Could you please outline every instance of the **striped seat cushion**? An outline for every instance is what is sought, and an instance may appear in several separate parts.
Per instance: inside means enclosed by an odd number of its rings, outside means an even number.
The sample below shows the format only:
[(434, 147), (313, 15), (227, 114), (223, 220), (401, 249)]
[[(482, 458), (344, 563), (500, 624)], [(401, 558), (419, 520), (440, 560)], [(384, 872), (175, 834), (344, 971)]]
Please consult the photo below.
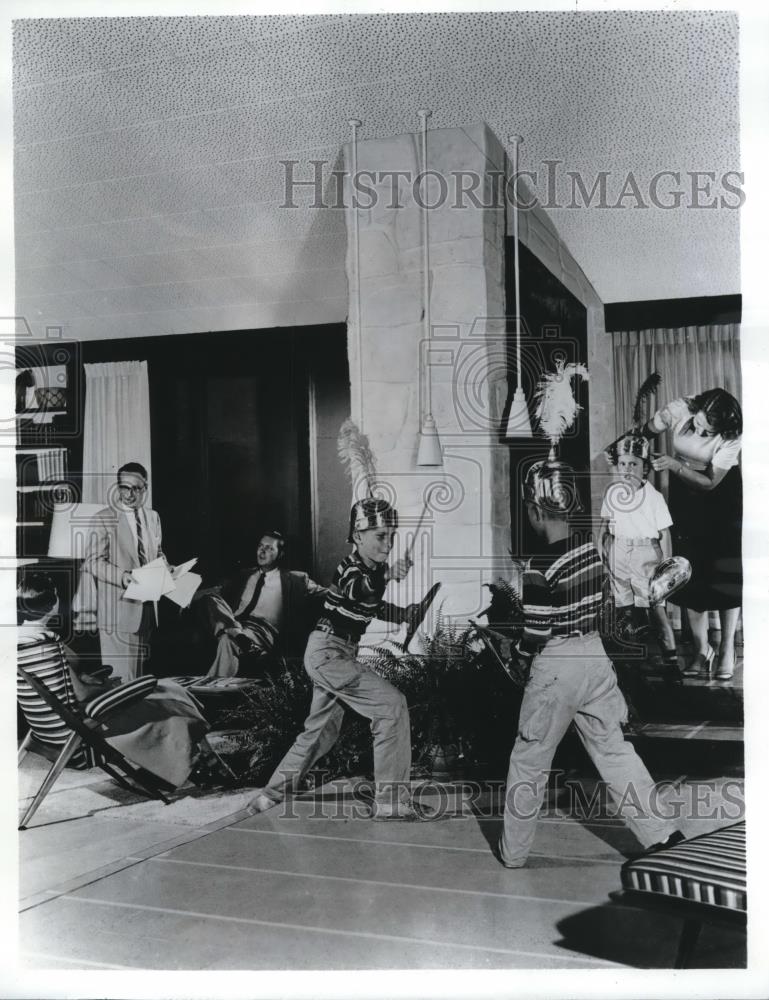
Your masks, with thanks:
[[(19, 667), (38, 678), (60, 701), (73, 710), (78, 710), (63, 647), (57, 639), (35, 641), (17, 646), (17, 663)], [(21, 674), (17, 674), (17, 697), (18, 703), (36, 741), (58, 753), (70, 737), (72, 731), (43, 700)], [(81, 746), (70, 759), (68, 766), (77, 769), (85, 769), (95, 766), (95, 755), (89, 747)]]
[(683, 899), (719, 908), (745, 912), (747, 908), (746, 875), (745, 821), (680, 843), (670, 848), (626, 862), (621, 869), (622, 884), (626, 889)]
[(84, 711), (87, 716), (95, 720), (119, 708), (124, 707), (145, 698), (157, 688), (158, 678), (150, 675), (122, 684), (90, 700), (84, 707)]
[(193, 675), (185, 675), (181, 676), (173, 676), (166, 679), (184, 688), (187, 688), (200, 683), (205, 680), (205, 676)]

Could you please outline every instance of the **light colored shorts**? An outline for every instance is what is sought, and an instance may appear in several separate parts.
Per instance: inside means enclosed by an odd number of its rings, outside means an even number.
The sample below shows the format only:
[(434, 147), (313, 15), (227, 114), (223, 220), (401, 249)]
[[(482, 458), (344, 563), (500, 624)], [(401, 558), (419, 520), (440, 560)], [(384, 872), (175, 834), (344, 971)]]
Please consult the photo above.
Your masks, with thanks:
[(627, 538), (614, 536), (609, 571), (615, 603), (619, 607), (632, 606), (649, 608), (649, 586), (652, 575), (662, 560), (662, 551), (658, 540), (647, 538)]

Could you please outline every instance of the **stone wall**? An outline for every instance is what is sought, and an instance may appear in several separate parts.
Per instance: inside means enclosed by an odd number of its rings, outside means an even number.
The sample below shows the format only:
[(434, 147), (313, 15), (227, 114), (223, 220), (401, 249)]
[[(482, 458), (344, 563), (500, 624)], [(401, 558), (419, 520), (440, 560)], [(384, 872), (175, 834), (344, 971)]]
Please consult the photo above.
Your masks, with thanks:
[[(393, 600), (403, 603), (418, 599), (435, 580), (444, 583), (445, 613), (462, 620), (486, 607), (481, 583), (509, 570), (508, 452), (498, 437), (507, 390), (505, 357), (504, 208), (459, 207), (451, 196), (429, 212), (430, 286), (430, 340), (425, 328), (422, 254), (424, 214), (409, 183), (403, 184), (400, 208), (394, 208), (388, 183), (377, 185), (377, 205), (358, 212), (360, 265), (360, 327), (357, 322), (355, 225), (354, 209), (348, 209), (348, 272), (350, 287), (349, 344), (353, 417), (369, 437), (385, 489), (390, 491), (401, 515), (400, 547), (409, 544), (427, 500), (427, 510), (414, 546), (415, 569), (401, 586), (391, 585)], [(502, 152), (495, 137), (484, 124), (461, 129), (431, 130), (428, 135), (428, 167), (445, 176), (458, 169), (478, 173), (487, 189), (493, 182), (489, 174)], [(405, 170), (415, 177), (421, 169), (419, 134), (359, 142), (358, 170)], [(443, 468), (416, 466), (426, 378), (430, 377), (431, 407), (443, 447)], [(439, 200), (438, 188), (429, 184), (423, 193), (428, 203)], [(351, 172), (351, 149), (345, 148), (345, 169)]]
[[(504, 149), (486, 124), (428, 132), (428, 168), (450, 179), (462, 171), (482, 177), (476, 206), (467, 198), (459, 206), (451, 188), (442, 200), (436, 182), (422, 189), (428, 204), (441, 203), (428, 211), (430, 263), (430, 332), (427, 338), (424, 318), (423, 257), (424, 215), (408, 182), (402, 184), (394, 203), (391, 181), (369, 184), (376, 192), (375, 205), (357, 210), (358, 244), (355, 239), (355, 212), (348, 178), (352, 171), (352, 149), (344, 148), (344, 165), (348, 180), (347, 201), (349, 309), (348, 328), (352, 414), (370, 440), (383, 486), (401, 513), (400, 548), (414, 542), (415, 568), (404, 583), (392, 586), (388, 598), (403, 604), (418, 599), (435, 580), (443, 582), (444, 612), (462, 622), (486, 607), (488, 594), (481, 586), (499, 576), (511, 579), (509, 507), (509, 452), (499, 435), (508, 391), (505, 321), (504, 237), (509, 224), (503, 204), (490, 196), (506, 168)], [(604, 332), (602, 303), (541, 209), (519, 213), (520, 239), (587, 308), (589, 357), (591, 460), (599, 467), (600, 451), (612, 419), (610, 344)], [(358, 143), (358, 171), (408, 171), (412, 178), (421, 171), (420, 135), (410, 134)], [(430, 377), (431, 407), (443, 447), (443, 468), (416, 466), (426, 378)], [(415, 541), (413, 534), (427, 499), (427, 511)]]

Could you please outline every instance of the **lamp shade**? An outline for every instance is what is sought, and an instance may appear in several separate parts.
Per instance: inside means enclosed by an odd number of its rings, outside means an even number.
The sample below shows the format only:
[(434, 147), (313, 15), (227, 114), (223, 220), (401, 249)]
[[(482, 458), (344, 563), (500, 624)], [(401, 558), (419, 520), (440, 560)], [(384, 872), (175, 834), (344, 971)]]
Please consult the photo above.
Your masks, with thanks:
[(435, 422), (431, 414), (426, 414), (421, 431), (416, 462), (417, 466), (443, 466), (443, 458), (440, 440)]
[(48, 557), (64, 559), (84, 559), (88, 536), (94, 516), (103, 508), (103, 504), (85, 503), (61, 503), (54, 505), (48, 551)]
[(520, 385), (515, 391), (508, 416), (505, 434), (505, 438), (532, 438), (532, 431), (526, 398)]

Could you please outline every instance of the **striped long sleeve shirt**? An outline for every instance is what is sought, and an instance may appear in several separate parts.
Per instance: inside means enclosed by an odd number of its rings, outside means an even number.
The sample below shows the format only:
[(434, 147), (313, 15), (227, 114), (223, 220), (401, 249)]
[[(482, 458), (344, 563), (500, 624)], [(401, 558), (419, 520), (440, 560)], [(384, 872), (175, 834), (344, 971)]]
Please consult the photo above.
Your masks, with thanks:
[(363, 634), (373, 618), (397, 623), (402, 621), (402, 609), (382, 600), (389, 577), (388, 567), (384, 563), (373, 569), (367, 567), (355, 549), (350, 555), (344, 558), (337, 568), (324, 602), (323, 616), (337, 633), (359, 639)]
[(527, 657), (539, 652), (550, 639), (577, 633), (586, 634), (598, 631), (605, 573), (598, 551), (592, 541), (580, 543), (578, 539), (571, 537), (550, 545), (547, 555), (532, 559), (524, 574), (522, 600), (524, 612), (524, 628), (518, 649)]

